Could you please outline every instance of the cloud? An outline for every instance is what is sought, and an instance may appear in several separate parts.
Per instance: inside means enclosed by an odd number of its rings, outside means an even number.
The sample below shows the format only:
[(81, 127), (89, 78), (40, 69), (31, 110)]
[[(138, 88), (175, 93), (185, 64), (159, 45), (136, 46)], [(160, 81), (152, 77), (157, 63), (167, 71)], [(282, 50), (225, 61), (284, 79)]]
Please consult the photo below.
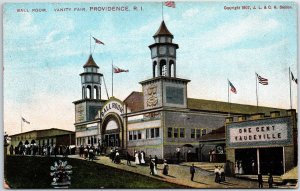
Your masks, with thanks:
[(224, 48), (235, 45), (235, 44), (240, 42), (249, 38), (263, 38), (263, 36), (279, 27), (278, 21), (270, 18), (265, 18), (258, 16), (252, 16), (252, 15), (245, 18), (240, 19), (226, 23), (221, 23), (221, 25), (214, 29), (208, 32), (201, 37), (201, 40), (205, 43), (201, 44), (206, 48), (212, 48), (210, 49), (219, 48)]
[(184, 19), (188, 19), (188, 18), (196, 16), (199, 12), (199, 9), (195, 8), (193, 8), (186, 10), (182, 15), (182, 16)]

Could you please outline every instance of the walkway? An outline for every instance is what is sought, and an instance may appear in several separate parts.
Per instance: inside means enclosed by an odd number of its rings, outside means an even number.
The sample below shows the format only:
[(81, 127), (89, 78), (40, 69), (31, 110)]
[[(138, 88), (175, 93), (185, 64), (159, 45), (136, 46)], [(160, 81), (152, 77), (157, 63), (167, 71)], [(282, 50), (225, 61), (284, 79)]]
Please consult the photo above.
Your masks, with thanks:
[[(158, 175), (154, 176), (150, 175), (150, 170), (148, 166), (135, 165), (133, 161), (131, 166), (126, 165), (126, 160), (122, 160), (120, 164), (116, 164), (112, 162), (108, 157), (103, 156), (99, 157), (94, 162), (109, 166), (128, 171), (140, 174), (161, 180), (182, 185), (188, 186), (194, 188), (258, 188), (258, 184), (257, 181), (245, 180), (240, 179), (232, 177), (227, 177), (225, 182), (219, 184), (214, 182), (214, 177), (215, 177), (213, 172), (206, 171), (196, 167), (196, 171), (194, 181), (190, 181), (189, 163), (185, 163), (184, 165), (169, 164), (169, 175), (167, 176), (162, 174), (162, 169), (163, 165), (158, 163)], [(68, 157), (76, 158), (84, 160), (77, 155), (75, 156), (73, 155)], [(265, 183), (263, 188), (267, 188), (267, 184)]]

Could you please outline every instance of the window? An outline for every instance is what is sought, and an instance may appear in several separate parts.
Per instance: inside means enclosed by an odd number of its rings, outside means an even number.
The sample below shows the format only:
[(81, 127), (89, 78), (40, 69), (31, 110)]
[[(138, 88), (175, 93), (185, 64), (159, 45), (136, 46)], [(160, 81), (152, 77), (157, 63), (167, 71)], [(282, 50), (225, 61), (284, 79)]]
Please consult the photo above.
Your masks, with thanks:
[(207, 135), (206, 134), (206, 129), (202, 129), (202, 135), (201, 136)]
[(151, 131), (151, 138), (154, 138), (154, 128), (152, 128)]
[(195, 129), (191, 129), (191, 138), (195, 138)]
[(178, 128), (174, 128), (174, 138), (178, 138)]
[(184, 134), (184, 128), (180, 128), (180, 138), (184, 138), (185, 137)]
[(146, 139), (150, 138), (149, 134), (150, 136), (150, 134), (149, 130), (150, 132), (150, 129), (146, 129)]
[(137, 132), (135, 131), (133, 131), (133, 140), (137, 140)]
[(197, 139), (200, 138), (201, 134), (199, 133), (201, 133), (201, 129), (196, 129), (196, 137)]
[(138, 139), (141, 139), (142, 138), (141, 134), (141, 130), (138, 130)]
[(169, 127), (168, 130), (168, 138), (172, 138), (172, 131), (173, 129)]
[(155, 137), (159, 137), (159, 128), (155, 128)]

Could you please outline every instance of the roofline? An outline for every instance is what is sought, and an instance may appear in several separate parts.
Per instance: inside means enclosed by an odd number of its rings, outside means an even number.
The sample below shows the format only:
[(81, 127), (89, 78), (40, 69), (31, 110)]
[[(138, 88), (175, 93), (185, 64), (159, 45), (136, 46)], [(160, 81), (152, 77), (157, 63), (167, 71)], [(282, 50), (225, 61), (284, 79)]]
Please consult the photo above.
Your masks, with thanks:
[(221, 141), (225, 140), (223, 141), (227, 140), (225, 138), (221, 138), (219, 139), (213, 139), (203, 140), (199, 140), (199, 144), (201, 142), (206, 142), (217, 141)]
[(9, 134), (9, 138), (10, 136), (14, 136), (24, 134), (35, 132), (45, 131), (54, 130), (58, 130), (65, 131), (71, 133), (75, 133), (75, 131), (66, 130), (57, 128), (51, 128), (49, 129), (45, 129), (37, 130), (33, 130), (21, 133), (10, 135)]
[(161, 45), (172, 45), (176, 47), (177, 50), (179, 47), (179, 45), (175, 43), (171, 43), (165, 42), (167, 43), (155, 43), (148, 46), (150, 48), (154, 47), (152, 46)]
[(143, 92), (133, 91), (122, 101), (124, 102), (134, 93), (138, 93), (143, 94)]
[(158, 76), (160, 77), (157, 77), (146, 80), (140, 82), (138, 83), (143, 84), (149, 82), (161, 80), (169, 80), (182, 81), (186, 83), (190, 82), (191, 80), (184, 79), (180, 78), (170, 77), (162, 76)]

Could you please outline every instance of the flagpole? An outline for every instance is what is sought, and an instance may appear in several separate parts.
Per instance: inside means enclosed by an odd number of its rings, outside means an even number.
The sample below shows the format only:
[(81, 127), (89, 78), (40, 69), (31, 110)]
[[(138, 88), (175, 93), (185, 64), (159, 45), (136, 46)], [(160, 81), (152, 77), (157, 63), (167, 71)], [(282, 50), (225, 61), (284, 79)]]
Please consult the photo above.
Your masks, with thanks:
[(109, 98), (109, 97), (106, 84), (105, 81), (104, 75), (102, 76), (103, 78), (103, 80), (106, 92), (107, 96), (108, 100)]
[(112, 62), (112, 71), (111, 69), (112, 75), (112, 98), (113, 96), (113, 59)]
[(258, 112), (258, 93), (257, 80), (257, 74), (255, 71), (256, 84), (256, 94), (257, 108), (257, 114)]
[(290, 66), (289, 69), (289, 78), (290, 92), (290, 107), (292, 110), (292, 101), (291, 88), (291, 75)]
[(229, 111), (228, 115), (230, 118), (230, 111), (231, 113), (230, 109), (231, 110), (229, 98), (229, 92), (230, 94), (229, 89), (229, 80), (227, 79), (228, 86), (227, 91), (228, 89), (228, 99)]

